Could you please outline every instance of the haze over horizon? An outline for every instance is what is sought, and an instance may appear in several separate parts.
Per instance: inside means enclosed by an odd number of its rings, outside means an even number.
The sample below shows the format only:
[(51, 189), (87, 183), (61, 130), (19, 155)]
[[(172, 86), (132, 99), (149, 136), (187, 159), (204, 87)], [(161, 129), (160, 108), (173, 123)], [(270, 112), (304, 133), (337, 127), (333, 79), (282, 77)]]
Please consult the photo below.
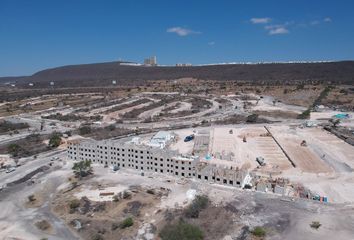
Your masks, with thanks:
[(153, 55), (157, 56), (159, 64), (173, 65), (177, 63), (203, 64), (229, 62), (294, 61), (337, 61), (354, 59), (354, 17), (352, 13), (354, 2), (347, 0), (337, 2), (329, 0), (323, 1), (315, 0), (310, 2), (303, 0), (294, 2), (262, 1), (235, 2), (227, 1), (193, 2), (181, 1), (127, 2), (107, 1), (103, 3), (98, 1), (49, 1), (40, 0), (28, 2), (23, 0), (15, 1), (3, 0), (0, 4), (0, 76), (13, 76), (30, 75), (41, 70), (66, 65), (92, 63), (123, 60), (137, 62), (142, 62), (144, 58)]

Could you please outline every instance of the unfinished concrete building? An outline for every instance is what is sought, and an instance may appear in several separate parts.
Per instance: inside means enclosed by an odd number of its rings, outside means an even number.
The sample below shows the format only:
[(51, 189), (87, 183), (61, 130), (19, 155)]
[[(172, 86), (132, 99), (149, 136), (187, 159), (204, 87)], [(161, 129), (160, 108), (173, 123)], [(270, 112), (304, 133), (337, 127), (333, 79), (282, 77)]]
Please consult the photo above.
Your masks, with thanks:
[(176, 151), (151, 147), (152, 146), (141, 145), (130, 142), (125, 142), (121, 140), (104, 140), (100, 141), (90, 140), (77, 140), (69, 142), (67, 151), (69, 159), (76, 161), (89, 160), (93, 163), (103, 164), (101, 165), (123, 168), (129, 168), (144, 172), (154, 172), (173, 175), (180, 177), (194, 178), (199, 180), (237, 187), (243, 187), (249, 176), (247, 171), (231, 167), (212, 164), (205, 161), (200, 161), (199, 157), (193, 156), (182, 156)]

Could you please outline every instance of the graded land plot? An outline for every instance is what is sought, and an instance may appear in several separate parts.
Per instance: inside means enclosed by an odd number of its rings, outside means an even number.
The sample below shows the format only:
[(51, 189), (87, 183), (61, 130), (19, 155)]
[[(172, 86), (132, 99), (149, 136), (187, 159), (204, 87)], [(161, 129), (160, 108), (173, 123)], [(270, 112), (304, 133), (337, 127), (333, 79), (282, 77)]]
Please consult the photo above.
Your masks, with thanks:
[(238, 147), (237, 142), (234, 135), (230, 133), (231, 130), (234, 131), (230, 128), (213, 128), (212, 130), (211, 128), (210, 139), (210, 145), (209, 149), (211, 154), (212, 154), (212, 157), (218, 160), (222, 160), (229, 161), (236, 163), (239, 161), (240, 165), (241, 163), (241, 159), (242, 158), (238, 159), (238, 155), (235, 155), (236, 152)]
[(136, 101), (138, 99), (134, 98), (123, 98), (121, 99), (117, 99), (101, 104), (101, 106), (93, 106), (89, 112), (88, 115), (93, 115), (102, 113), (106, 112), (106, 113), (111, 111), (111, 110), (121, 106), (125, 104), (129, 104)]
[(266, 169), (275, 169), (279, 171), (291, 168), (291, 164), (278, 146), (271, 137), (267, 136), (266, 130), (262, 127), (247, 127), (245, 128), (216, 128), (211, 131), (210, 151), (214, 158), (220, 160), (229, 160), (224, 162), (231, 162), (240, 167), (254, 168), (258, 166), (256, 159), (258, 157), (264, 157), (267, 166)]
[(143, 98), (142, 100), (138, 100), (127, 104), (123, 104), (114, 108), (110, 109), (114, 111), (107, 113), (109, 114), (105, 115), (104, 114), (103, 121), (108, 121), (121, 118), (121, 116), (128, 112), (133, 111), (133, 110), (143, 108), (153, 103), (148, 99), (144, 100)]
[(273, 169), (271, 170), (281, 171), (286, 170), (292, 168), (291, 164), (280, 148), (267, 132), (264, 127), (250, 127), (242, 129), (240, 134), (240, 138), (246, 137), (248, 152), (253, 154), (253, 160), (254, 162), (256, 157), (263, 157), (265, 161), (266, 165), (266, 170)]
[(195, 137), (194, 142), (193, 153), (198, 156), (202, 157), (207, 156), (209, 149), (210, 135), (210, 131), (208, 130), (204, 131), (198, 131), (198, 133)]
[(338, 172), (352, 172), (354, 168), (354, 147), (350, 145), (341, 139), (329, 132), (319, 128), (309, 128), (305, 129), (299, 129), (298, 134), (304, 138), (308, 139), (309, 145), (314, 151), (322, 156), (322, 160), (324, 160)]
[(328, 173), (332, 171), (330, 167), (321, 159), (319, 155), (315, 153), (312, 149), (306, 146), (301, 146), (302, 141), (308, 139), (306, 138), (304, 139), (297, 135), (296, 130), (291, 129), (287, 126), (273, 126), (269, 128), (269, 129), (273, 136), (279, 143), (284, 150), (289, 156), (292, 161), (293, 161), (297, 168), (304, 172), (317, 173)]
[(178, 112), (190, 110), (192, 106), (192, 104), (188, 102), (179, 102), (181, 103), (177, 106), (179, 107), (170, 111), (171, 114), (178, 113)]

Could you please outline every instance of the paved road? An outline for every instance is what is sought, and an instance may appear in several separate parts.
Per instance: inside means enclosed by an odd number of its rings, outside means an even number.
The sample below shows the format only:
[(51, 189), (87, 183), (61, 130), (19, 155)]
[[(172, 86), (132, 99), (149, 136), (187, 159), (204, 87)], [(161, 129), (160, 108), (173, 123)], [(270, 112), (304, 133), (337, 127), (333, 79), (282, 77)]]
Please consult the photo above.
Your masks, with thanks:
[(4, 169), (0, 173), (0, 181), (1, 185), (15, 181), (21, 178), (27, 174), (35, 170), (44, 165), (48, 165), (51, 161), (52, 157), (66, 158), (66, 151), (64, 150), (53, 150), (55, 151), (51, 151), (39, 154), (35, 160), (33, 157), (24, 158), (20, 159), (19, 163), (22, 165), (18, 167), (17, 166), (16, 170), (10, 173), (6, 173)]

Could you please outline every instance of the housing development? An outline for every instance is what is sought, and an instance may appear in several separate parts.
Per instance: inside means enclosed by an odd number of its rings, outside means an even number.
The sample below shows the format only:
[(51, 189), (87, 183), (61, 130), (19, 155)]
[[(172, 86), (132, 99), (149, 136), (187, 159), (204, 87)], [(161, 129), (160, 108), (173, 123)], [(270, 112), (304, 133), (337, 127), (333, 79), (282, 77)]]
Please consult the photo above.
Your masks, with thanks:
[(354, 240), (354, 1), (278, 1), (274, 0), (234, 1), (54, 1), (0, 1), (0, 240), (324, 240)]
[[(143, 173), (146, 171), (162, 173), (183, 177), (195, 178), (226, 185), (240, 187), (244, 187), (246, 178), (248, 174), (247, 171), (243, 171), (234, 166), (209, 164), (207, 160), (202, 160), (197, 156), (183, 156), (178, 154), (178, 151), (174, 151), (135, 144), (137, 143), (127, 143), (112, 140), (96, 141), (88, 140), (90, 141), (82, 141), (74, 143), (69, 143), (68, 152), (68, 159), (90, 161), (94, 163), (99, 163), (105, 166), (116, 167), (129, 168), (141, 171)], [(164, 146), (169, 136), (164, 136), (165, 140), (160, 143)], [(156, 135), (169, 135), (169, 133), (164, 133), (160, 132)], [(152, 143), (155, 142), (156, 137), (152, 137)]]
[[(155, 80), (134, 87), (121, 86), (118, 81), (109, 83), (109, 88), (89, 88), (86, 93), (78, 93), (78, 88), (54, 87), (48, 82), (49, 90), (34, 90), (31, 86), (15, 89), (7, 84), (2, 87), (6, 92), (0, 110), (1, 116), (0, 159), (2, 168), (1, 179), (0, 205), (13, 211), (1, 213), (0, 225), (3, 230), (0, 236), (22, 239), (37, 239), (42, 236), (52, 239), (114, 239), (118, 238), (137, 239), (167, 239), (185, 224), (194, 228), (193, 239), (236, 239), (241, 236), (256, 240), (259, 234), (269, 239), (299, 235), (304, 239), (317, 239), (333, 233), (327, 227), (345, 229), (339, 234), (342, 239), (350, 239), (353, 233), (351, 228), (341, 227), (347, 221), (342, 216), (352, 217), (349, 207), (353, 203), (354, 150), (353, 85), (303, 84), (266, 86), (218, 81), (184, 78), (171, 81)], [(117, 68), (131, 68), (141, 71), (155, 71), (160, 66), (126, 65), (117, 64)], [(303, 63), (288, 63), (300, 69)], [(273, 69), (273, 64), (259, 66)], [(176, 66), (176, 71), (181, 71), (182, 67)], [(311, 67), (318, 63), (307, 63)]]

